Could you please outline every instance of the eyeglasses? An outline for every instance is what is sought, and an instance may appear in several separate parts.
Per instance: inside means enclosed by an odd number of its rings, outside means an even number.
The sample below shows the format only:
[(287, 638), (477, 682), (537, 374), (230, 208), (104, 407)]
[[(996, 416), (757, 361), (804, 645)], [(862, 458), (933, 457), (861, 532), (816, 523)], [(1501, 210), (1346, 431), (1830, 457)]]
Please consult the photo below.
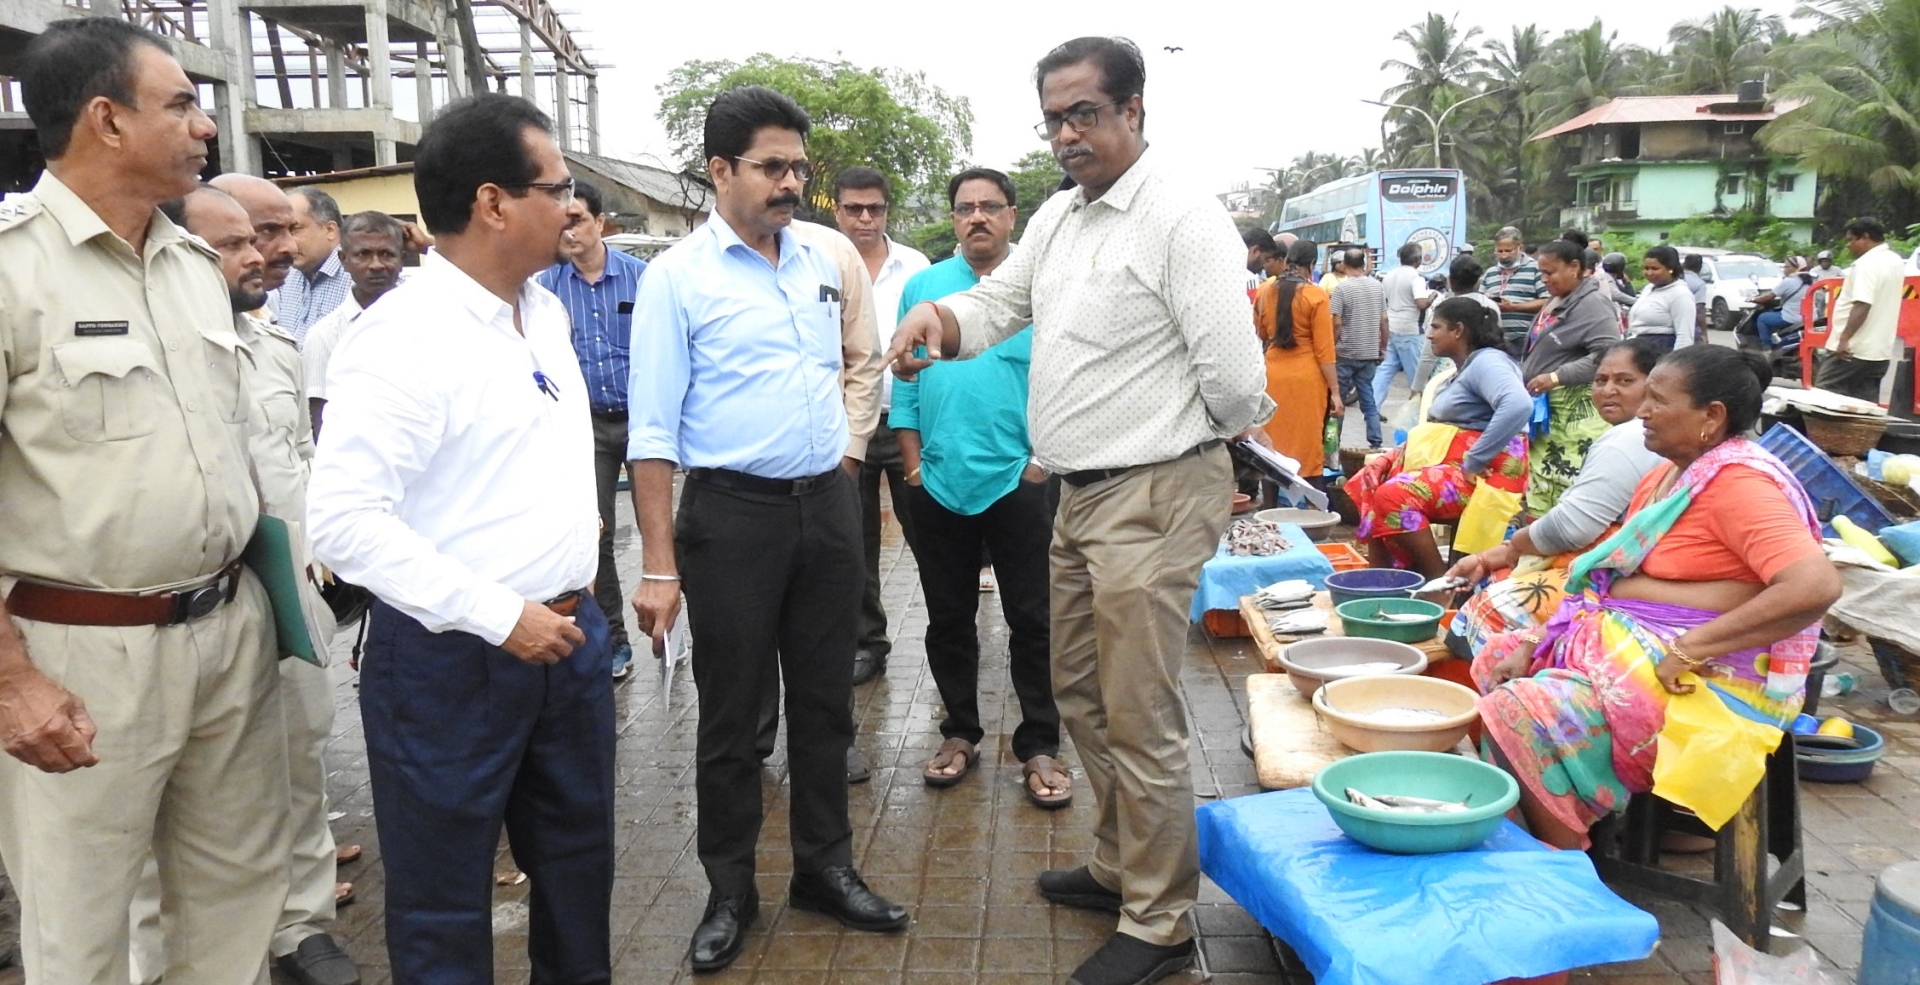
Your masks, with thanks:
[(1100, 110), (1108, 107), (1124, 105), (1126, 98), (1095, 106), (1084, 106), (1069, 111), (1064, 117), (1049, 115), (1034, 127), (1036, 135), (1043, 140), (1051, 140), (1057, 137), (1063, 125), (1069, 125), (1076, 132), (1085, 132), (1095, 127), (1098, 123), (1098, 115)]
[(880, 218), (887, 215), (889, 208), (888, 204), (884, 203), (865, 204), (861, 203), (847, 203), (836, 205), (839, 209), (856, 218), (864, 215), (869, 217)]
[(968, 218), (976, 212), (982, 213), (989, 218), (997, 217), (1009, 208), (1008, 204), (997, 202), (982, 202), (978, 203), (956, 203), (953, 207), (950, 214), (955, 220), (963, 220)]
[(803, 184), (809, 181), (814, 174), (815, 166), (813, 162), (805, 160), (790, 161), (782, 159), (759, 161), (739, 156), (734, 161), (756, 165), (770, 181), (782, 181), (790, 171)]
[(575, 191), (575, 179), (569, 177), (560, 181), (544, 183), (538, 182), (527, 182), (503, 184), (499, 187), (511, 190), (520, 190), (537, 189), (554, 197), (563, 208), (572, 204)]

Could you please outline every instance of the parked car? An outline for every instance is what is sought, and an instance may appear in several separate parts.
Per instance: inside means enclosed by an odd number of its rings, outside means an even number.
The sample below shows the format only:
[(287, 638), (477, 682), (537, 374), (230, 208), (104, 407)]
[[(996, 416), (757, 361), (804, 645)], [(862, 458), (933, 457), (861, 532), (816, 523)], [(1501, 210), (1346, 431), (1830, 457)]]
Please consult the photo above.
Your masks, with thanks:
[(650, 260), (664, 250), (678, 243), (683, 238), (678, 236), (658, 236), (636, 233), (616, 233), (604, 237), (604, 241), (607, 246), (644, 260)]
[(1783, 276), (1783, 269), (1780, 264), (1758, 254), (1733, 252), (1714, 248), (1680, 246), (1676, 248), (1682, 256), (1697, 255), (1702, 259), (1701, 277), (1706, 281), (1708, 289), (1706, 301), (1710, 328), (1729, 332), (1734, 329), (1739, 314), (1751, 306), (1751, 298), (1775, 287)]

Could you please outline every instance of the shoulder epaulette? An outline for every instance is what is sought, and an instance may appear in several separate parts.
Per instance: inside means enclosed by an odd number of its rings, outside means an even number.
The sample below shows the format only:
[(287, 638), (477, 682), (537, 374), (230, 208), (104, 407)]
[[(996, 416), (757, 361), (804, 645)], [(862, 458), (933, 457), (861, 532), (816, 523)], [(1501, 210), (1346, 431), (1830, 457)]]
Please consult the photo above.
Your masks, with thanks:
[(44, 206), (35, 195), (27, 194), (14, 196), (0, 203), (0, 233), (22, 226), (33, 217), (44, 212)]

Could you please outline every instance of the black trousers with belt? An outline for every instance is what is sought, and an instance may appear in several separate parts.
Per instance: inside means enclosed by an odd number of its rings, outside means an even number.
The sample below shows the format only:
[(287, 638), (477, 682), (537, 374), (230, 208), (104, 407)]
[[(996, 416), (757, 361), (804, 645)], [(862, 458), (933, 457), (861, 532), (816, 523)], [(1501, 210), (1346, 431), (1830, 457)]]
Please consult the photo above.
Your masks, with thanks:
[(583, 602), (574, 615), (587, 640), (565, 659), (550, 665), (530, 664), (466, 632), (435, 633), (382, 602), (373, 605), (361, 675), (361, 705), (376, 823), (385, 870), (385, 934), (395, 985), (460, 985), (493, 981), (494, 860), (503, 823), (516, 865), (530, 877), (528, 942), (532, 981), (544, 985), (599, 985), (611, 979), (610, 915), (614, 856), (614, 715), (607, 627), (596, 606)]
[(1037, 755), (1058, 756), (1061, 720), (1054, 701), (1050, 668), (1049, 557), (1053, 512), (1048, 500), (1049, 483), (1024, 481), (977, 516), (960, 514), (943, 507), (923, 486), (910, 486), (905, 505), (915, 520), (917, 561), (929, 619), (925, 642), (928, 664), (947, 712), (940, 726), (943, 736), (979, 744), (986, 734), (979, 713), (978, 684), (980, 652), (976, 618), (982, 597), (977, 584), (983, 547), (990, 552), (999, 586), (999, 600), (1010, 631), (1010, 676), (1023, 716), (1010, 741), (1013, 753), (1023, 762)]
[(776, 678), (783, 681), (791, 792), (790, 835), (795, 873), (853, 864), (844, 761), (853, 736), (850, 700), (856, 622), (864, 579), (856, 483), (838, 468), (817, 487), (797, 496), (732, 488), (692, 473), (685, 483), (676, 520), (675, 541), (693, 644), (690, 662), (700, 701), (697, 741), (697, 850), (714, 896), (742, 896), (754, 888), (755, 850), (763, 817), (760, 760), (754, 748), (763, 694)]

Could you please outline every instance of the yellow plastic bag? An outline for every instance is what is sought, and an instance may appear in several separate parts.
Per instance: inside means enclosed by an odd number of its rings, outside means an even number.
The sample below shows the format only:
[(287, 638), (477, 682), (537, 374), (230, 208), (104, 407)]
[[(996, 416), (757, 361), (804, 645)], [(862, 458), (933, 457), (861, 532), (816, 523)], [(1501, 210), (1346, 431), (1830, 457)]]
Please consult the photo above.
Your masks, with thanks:
[(1409, 432), (1405, 445), (1400, 466), (1401, 471), (1410, 472), (1439, 464), (1444, 461), (1451, 446), (1460, 429), (1456, 426), (1434, 422), (1427, 422), (1419, 425)]
[(1669, 696), (1664, 727), (1658, 732), (1652, 793), (1694, 812), (1708, 827), (1717, 830), (1733, 817), (1756, 788), (1765, 771), (1765, 758), (1776, 749), (1783, 735), (1780, 729), (1747, 719), (1732, 710), (1694, 674), (1684, 674), (1680, 681), (1696, 685), (1692, 694)]
[(1499, 489), (1483, 481), (1476, 485), (1457, 525), (1453, 544), (1456, 557), (1490, 549), (1504, 542), (1507, 530), (1514, 516), (1518, 514), (1522, 505), (1522, 493)]

